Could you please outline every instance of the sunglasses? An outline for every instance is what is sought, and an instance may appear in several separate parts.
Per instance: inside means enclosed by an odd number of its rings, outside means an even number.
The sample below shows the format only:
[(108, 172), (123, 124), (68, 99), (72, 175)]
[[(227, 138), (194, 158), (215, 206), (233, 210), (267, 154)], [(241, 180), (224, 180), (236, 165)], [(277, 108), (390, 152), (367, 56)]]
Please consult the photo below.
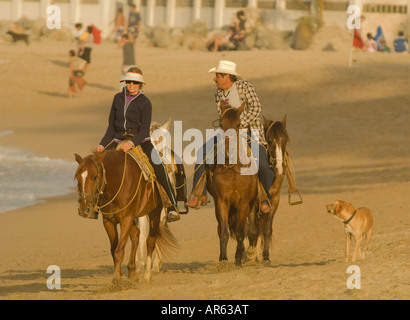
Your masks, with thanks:
[(131, 84), (131, 83), (135, 85), (137, 85), (141, 84), (141, 82), (130, 80), (126, 80), (126, 82), (125, 80), (126, 84)]

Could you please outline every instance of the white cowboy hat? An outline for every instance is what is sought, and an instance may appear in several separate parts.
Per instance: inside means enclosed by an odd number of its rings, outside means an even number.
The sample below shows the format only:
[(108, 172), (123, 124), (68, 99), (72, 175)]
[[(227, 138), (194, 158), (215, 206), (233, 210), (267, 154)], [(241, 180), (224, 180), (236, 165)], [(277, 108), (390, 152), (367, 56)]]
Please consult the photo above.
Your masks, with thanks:
[(137, 81), (145, 84), (143, 77), (141, 74), (132, 72), (127, 72), (122, 78), (120, 81), (121, 82), (129, 80), (133, 81)]
[(217, 67), (212, 68), (207, 72), (212, 73), (221, 73), (233, 75), (239, 77), (241, 76), (236, 72), (236, 63), (230, 61), (224, 60), (220, 60)]

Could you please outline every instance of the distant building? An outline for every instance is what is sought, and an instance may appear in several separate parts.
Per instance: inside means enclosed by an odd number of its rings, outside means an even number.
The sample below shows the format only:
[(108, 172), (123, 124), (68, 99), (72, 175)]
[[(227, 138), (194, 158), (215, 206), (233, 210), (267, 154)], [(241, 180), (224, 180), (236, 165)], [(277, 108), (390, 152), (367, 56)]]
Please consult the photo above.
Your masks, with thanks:
[[(118, 8), (122, 7), (126, 16), (128, 16), (129, 4), (134, 3), (140, 11), (144, 25), (153, 26), (164, 23), (172, 27), (182, 27), (195, 20), (201, 20), (210, 28), (217, 28), (231, 23), (232, 16), (240, 9), (245, 9), (257, 11), (263, 22), (273, 28), (284, 30), (294, 30), (297, 18), (307, 14), (309, 10), (315, 13), (317, 0), (0, 0), (0, 20), (15, 21), (24, 16), (30, 19), (35, 19), (47, 16), (46, 10), (49, 5), (56, 5), (60, 7), (62, 26), (71, 27), (77, 22), (81, 22), (85, 25), (94, 24), (102, 30), (102, 36), (107, 37), (113, 29), (115, 17)], [(325, 25), (334, 25), (345, 27), (347, 16), (346, 9), (351, 3), (359, 6), (366, 17), (366, 30), (376, 30), (377, 26), (382, 25), (386, 37), (393, 37), (397, 31), (406, 27), (410, 20), (410, 0), (324, 0), (323, 7), (323, 16)]]

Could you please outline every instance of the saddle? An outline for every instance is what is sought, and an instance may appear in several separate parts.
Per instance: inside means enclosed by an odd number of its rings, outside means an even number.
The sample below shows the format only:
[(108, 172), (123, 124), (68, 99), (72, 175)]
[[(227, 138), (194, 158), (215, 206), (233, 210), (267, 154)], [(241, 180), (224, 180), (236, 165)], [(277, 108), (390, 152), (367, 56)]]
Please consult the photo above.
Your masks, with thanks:
[[(146, 182), (152, 184), (156, 184), (164, 207), (168, 207), (172, 206), (172, 203), (164, 189), (162, 185), (158, 182), (153, 168), (147, 155), (143, 151), (140, 145), (139, 145), (131, 149), (127, 152), (138, 165), (141, 171)], [(175, 195), (177, 203), (181, 202), (185, 203), (187, 201), (186, 196), (186, 177), (184, 168), (182, 163), (177, 163), (172, 170), (175, 177)], [(179, 214), (184, 214), (188, 213), (188, 208), (189, 207), (185, 206), (185, 210), (179, 210)], [(118, 150), (122, 148), (123, 141), (115, 148)], [(173, 160), (175, 160), (175, 155), (173, 150), (171, 150)], [(167, 171), (169, 170), (169, 166), (166, 166)]]
[[(293, 165), (291, 161), (288, 149), (287, 148), (284, 156), (285, 168), (285, 175), (288, 188), (288, 201), (289, 205), (295, 205), (302, 204), (303, 200), (298, 190), (295, 180), (295, 173)], [(207, 178), (211, 180), (213, 179), (214, 165), (212, 166), (208, 166), (206, 171), (204, 173), (200, 178), (197, 185), (192, 192), (191, 196), (202, 197), (202, 192), (206, 186)], [(264, 201), (270, 201), (258, 177), (258, 200), (260, 204)], [(248, 146), (247, 152), (248, 158), (250, 155), (253, 163), (255, 161)], [(216, 163), (216, 144), (214, 147), (214, 163)], [(297, 195), (298, 199), (294, 201), (291, 197)]]
[[(206, 170), (200, 178), (196, 186), (189, 197), (195, 196), (200, 198), (205, 187), (207, 183), (207, 178), (211, 184), (213, 178), (215, 167), (216, 162), (217, 164), (217, 142), (214, 146), (214, 165), (206, 165)], [(259, 203), (266, 201), (270, 201), (258, 177), (258, 199)], [(251, 148), (250, 147), (245, 140), (241, 140), (244, 144), (247, 151), (246, 152), (247, 157), (251, 159), (250, 166), (256, 166), (256, 161), (252, 154)]]

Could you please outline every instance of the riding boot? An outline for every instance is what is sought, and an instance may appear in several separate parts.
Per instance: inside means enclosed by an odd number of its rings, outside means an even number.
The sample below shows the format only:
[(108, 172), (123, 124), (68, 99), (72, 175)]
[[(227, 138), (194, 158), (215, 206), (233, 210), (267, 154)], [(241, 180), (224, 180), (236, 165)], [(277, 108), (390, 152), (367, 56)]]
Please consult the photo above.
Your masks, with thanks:
[(161, 185), (166, 193), (172, 205), (167, 208), (167, 219), (169, 223), (175, 221), (180, 220), (180, 217), (173, 189), (170, 182), (168, 178), (168, 174), (163, 164), (158, 152), (154, 147), (150, 140), (145, 142), (140, 145), (144, 152), (149, 158), (152, 166), (155, 172), (155, 177), (156, 175), (157, 180)]

